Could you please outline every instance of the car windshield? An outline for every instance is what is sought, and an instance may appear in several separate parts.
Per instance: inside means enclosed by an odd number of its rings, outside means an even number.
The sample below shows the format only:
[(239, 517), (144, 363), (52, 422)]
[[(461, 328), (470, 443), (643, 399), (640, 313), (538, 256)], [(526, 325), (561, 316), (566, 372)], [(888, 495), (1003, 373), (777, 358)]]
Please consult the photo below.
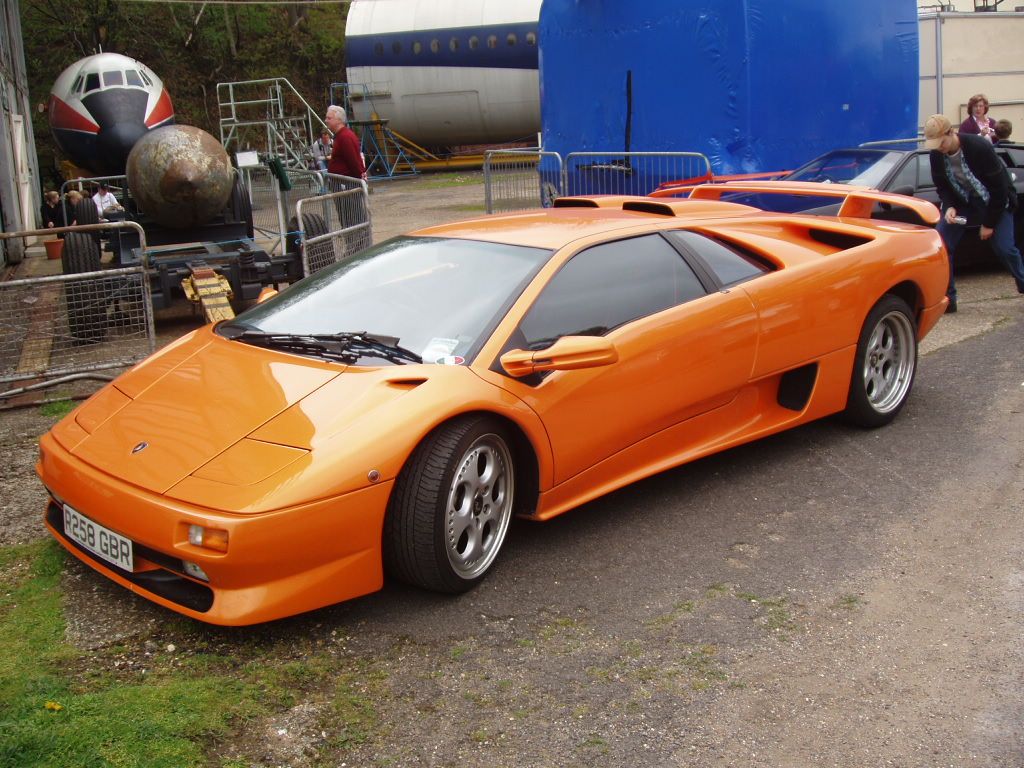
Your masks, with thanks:
[[(470, 240), (400, 236), (359, 253), (296, 283), (275, 297), (244, 312), (234, 320), (217, 328), (227, 338), (239, 338), (239, 329), (306, 336), (364, 332), (394, 338), (403, 348), (421, 356), (426, 363), (458, 363), (471, 361), (492, 330), (531, 279), (551, 255), (551, 250)], [(380, 364), (379, 358), (369, 363)]]
[(847, 184), (872, 188), (878, 188), (887, 175), (897, 166), (906, 153), (854, 149), (831, 152), (813, 160), (784, 177), (788, 181), (803, 181)]

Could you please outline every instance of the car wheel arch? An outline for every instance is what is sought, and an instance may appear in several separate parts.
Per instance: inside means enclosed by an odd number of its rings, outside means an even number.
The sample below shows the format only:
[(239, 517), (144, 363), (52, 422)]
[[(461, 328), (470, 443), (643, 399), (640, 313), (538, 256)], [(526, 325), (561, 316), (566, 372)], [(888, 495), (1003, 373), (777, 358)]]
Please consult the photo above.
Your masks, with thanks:
[(438, 431), (455, 421), (475, 417), (487, 417), (495, 420), (505, 429), (510, 439), (513, 458), (516, 464), (516, 505), (515, 514), (519, 516), (530, 516), (536, 509), (539, 494), (541, 470), (540, 466), (539, 449), (531, 439), (527, 429), (515, 419), (511, 418), (508, 414), (488, 409), (476, 409), (451, 414), (432, 425), (430, 429), (422, 435), (402, 462), (402, 469), (411, 460), (419, 447)]
[[(919, 286), (914, 282), (910, 280), (906, 280), (888, 289), (885, 294), (895, 296), (901, 299), (910, 307), (914, 314), (915, 319), (920, 322), (920, 314), (924, 307), (923, 293)], [(869, 312), (882, 297), (878, 297), (868, 310)]]

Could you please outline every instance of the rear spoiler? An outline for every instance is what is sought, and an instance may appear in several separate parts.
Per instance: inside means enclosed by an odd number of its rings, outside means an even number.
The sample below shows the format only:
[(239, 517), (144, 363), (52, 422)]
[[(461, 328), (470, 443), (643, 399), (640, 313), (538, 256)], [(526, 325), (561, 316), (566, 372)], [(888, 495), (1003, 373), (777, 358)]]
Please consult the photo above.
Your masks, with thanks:
[(649, 197), (668, 197), (689, 191), (688, 199), (719, 200), (725, 195), (739, 193), (819, 197), (843, 199), (837, 216), (870, 219), (874, 204), (881, 203), (906, 209), (916, 214), (927, 225), (935, 225), (940, 220), (940, 213), (934, 204), (920, 199), (851, 185), (808, 182), (776, 181), (760, 182), (749, 181), (703, 184), (688, 188), (672, 188), (653, 192)]

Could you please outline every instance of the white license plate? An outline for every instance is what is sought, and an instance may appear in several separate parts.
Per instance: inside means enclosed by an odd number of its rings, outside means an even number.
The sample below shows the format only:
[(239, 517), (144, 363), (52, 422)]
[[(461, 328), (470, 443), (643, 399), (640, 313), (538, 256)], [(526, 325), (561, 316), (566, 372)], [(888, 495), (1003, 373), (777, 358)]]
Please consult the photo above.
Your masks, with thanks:
[(64, 530), (66, 535), (102, 559), (127, 571), (133, 571), (133, 556), (132, 541), (96, 523), (65, 504), (63, 508), (64, 516)]

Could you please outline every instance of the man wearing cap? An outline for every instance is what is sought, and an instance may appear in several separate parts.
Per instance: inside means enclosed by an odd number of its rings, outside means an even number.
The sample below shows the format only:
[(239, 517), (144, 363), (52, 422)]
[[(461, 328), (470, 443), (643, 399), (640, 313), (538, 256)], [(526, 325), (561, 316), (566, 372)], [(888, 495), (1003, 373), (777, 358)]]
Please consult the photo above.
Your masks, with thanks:
[(945, 116), (936, 113), (927, 119), (924, 126), (925, 146), (929, 151), (932, 177), (940, 198), (943, 216), (937, 227), (949, 253), (950, 271), (947, 312), (957, 312), (957, 296), (953, 271), (953, 254), (964, 233), (966, 226), (980, 225), (979, 238), (989, 241), (993, 251), (1014, 277), (1018, 291), (1024, 294), (1024, 262), (1014, 242), (1014, 225), (1012, 212), (1017, 206), (1017, 195), (1008, 171), (986, 138), (968, 134), (957, 134)]
[(96, 193), (91, 197), (96, 207), (99, 218), (103, 219), (106, 213), (109, 209), (122, 210), (115, 196), (110, 191), (107, 183), (101, 182)]

